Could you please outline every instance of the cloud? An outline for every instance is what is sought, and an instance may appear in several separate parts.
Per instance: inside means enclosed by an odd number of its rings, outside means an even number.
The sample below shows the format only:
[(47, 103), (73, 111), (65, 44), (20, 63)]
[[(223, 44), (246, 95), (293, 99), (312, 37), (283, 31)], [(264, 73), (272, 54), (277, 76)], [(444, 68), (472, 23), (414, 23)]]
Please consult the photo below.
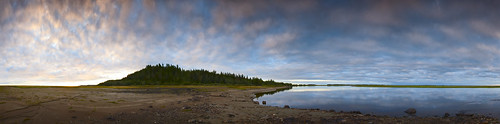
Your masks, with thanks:
[(286, 45), (293, 41), (296, 37), (296, 34), (291, 33), (289, 32), (285, 32), (285, 33), (274, 35), (270, 35), (266, 37), (262, 46), (268, 54), (280, 54), (277, 52), (282, 51), (284, 50), (282, 49), (286, 49)]
[(257, 0), (247, 1), (167, 1), (145, 0), (95, 1), (63, 1), (41, 0), (39, 1), (0, 1), (0, 72), (1, 84), (38, 84), (61, 85), (95, 84), (105, 80), (120, 78), (149, 64), (165, 63), (178, 64), (188, 69), (199, 68), (238, 73), (284, 81), (308, 81), (326, 80), (330, 83), (341, 82), (352, 82), (422, 84), (497, 84), (496, 79), (500, 73), (499, 27), (500, 15), (496, 10), (500, 3), (495, 1), (394, 1), (390, 0), (366, 1), (278, 0), (274, 1)]

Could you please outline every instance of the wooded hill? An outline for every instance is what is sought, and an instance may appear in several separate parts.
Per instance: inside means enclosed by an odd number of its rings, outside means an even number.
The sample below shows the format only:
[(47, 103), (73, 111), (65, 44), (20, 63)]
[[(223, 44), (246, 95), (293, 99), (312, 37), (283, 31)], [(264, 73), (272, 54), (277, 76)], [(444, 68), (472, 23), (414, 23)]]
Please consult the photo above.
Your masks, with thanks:
[(201, 69), (185, 70), (180, 67), (168, 64), (160, 64), (156, 65), (147, 65), (146, 68), (142, 69), (131, 74), (119, 80), (109, 80), (97, 85), (104, 86), (116, 86), (139, 85), (235, 85), (258, 86), (292, 86), (288, 83), (276, 82), (272, 80), (263, 81), (262, 79), (254, 77), (250, 78), (241, 74), (225, 73), (222, 72), (218, 73), (215, 71), (209, 71)]

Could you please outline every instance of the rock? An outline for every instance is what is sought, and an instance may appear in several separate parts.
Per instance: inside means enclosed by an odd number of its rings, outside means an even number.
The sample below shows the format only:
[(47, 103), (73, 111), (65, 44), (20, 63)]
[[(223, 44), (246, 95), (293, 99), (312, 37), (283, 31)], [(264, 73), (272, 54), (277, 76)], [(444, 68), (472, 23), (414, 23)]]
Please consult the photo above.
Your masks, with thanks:
[(228, 117), (232, 117), (231, 118), (236, 116), (233, 114), (228, 114)]
[(202, 120), (193, 119), (191, 119), (187, 121), (189, 122), (187, 123), (202, 123)]
[(293, 117), (290, 117), (286, 118), (281, 118), (279, 119), (283, 122), (281, 123), (297, 123), (298, 119)]
[(153, 106), (149, 106), (149, 108), (153, 108)]
[(111, 121), (115, 121), (116, 119), (112, 117), (108, 117), (107, 120)]
[(473, 114), (467, 114), (463, 113), (459, 113), (455, 115), (461, 117), (470, 116), (471, 117), (475, 115)]
[(223, 123), (235, 123), (233, 121), (229, 120), (224, 120)]
[(450, 114), (449, 113), (445, 113), (443, 117), (446, 118), (450, 116)]
[(202, 101), (200, 100), (204, 97), (202, 96), (195, 96), (190, 99), (187, 100), (191, 101)]
[(329, 112), (335, 112), (335, 110), (334, 109), (330, 109)]
[(363, 114), (359, 111), (352, 111), (348, 113), (359, 114)]
[(416, 114), (416, 109), (414, 108), (410, 108), (404, 111), (404, 112), (410, 115), (412, 115)]
[(290, 106), (288, 105), (284, 105), (284, 108), (290, 108)]
[(254, 104), (259, 104), (259, 102), (258, 101), (254, 101)]
[(241, 99), (234, 99), (231, 101), (242, 102), (247, 102), (247, 100)]
[(344, 119), (343, 119), (340, 121), (344, 123), (348, 121)]
[(77, 116), (72, 116), (72, 118), (77, 118)]
[(479, 123), (484, 124), (489, 124), (489, 122), (484, 120), (483, 120)]
[(187, 109), (191, 109), (191, 107), (187, 106), (182, 107), (183, 110)]
[(262, 101), (262, 104), (265, 105), (266, 105), (266, 101)]

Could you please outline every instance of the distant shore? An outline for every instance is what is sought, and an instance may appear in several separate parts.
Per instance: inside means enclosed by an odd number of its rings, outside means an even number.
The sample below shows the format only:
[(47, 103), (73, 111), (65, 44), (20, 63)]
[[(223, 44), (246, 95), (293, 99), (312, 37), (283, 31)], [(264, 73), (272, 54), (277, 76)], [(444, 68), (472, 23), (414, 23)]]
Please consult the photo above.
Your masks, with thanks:
[(311, 109), (295, 109), (292, 105), (290, 108), (263, 106), (253, 100), (257, 93), (271, 92), (284, 87), (240, 86), (111, 86), (53, 87), (21, 86), (0, 87), (0, 123), (498, 123), (498, 119), (481, 115), (465, 115), (445, 117), (394, 117), (365, 114), (356, 111), (348, 112), (340, 112)]

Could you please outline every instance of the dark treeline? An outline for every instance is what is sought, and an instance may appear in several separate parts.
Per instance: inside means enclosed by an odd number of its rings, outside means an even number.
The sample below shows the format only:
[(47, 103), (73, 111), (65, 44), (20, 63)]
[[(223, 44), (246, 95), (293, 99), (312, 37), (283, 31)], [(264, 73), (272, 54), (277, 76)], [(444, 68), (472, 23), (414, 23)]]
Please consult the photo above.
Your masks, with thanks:
[(127, 76), (119, 80), (109, 80), (97, 85), (106, 86), (115, 86), (138, 85), (236, 85), (259, 86), (277, 86), (292, 85), (288, 83), (276, 82), (272, 80), (263, 81), (262, 79), (254, 77), (250, 78), (246, 76), (237, 74), (229, 73), (224, 73), (222, 72), (218, 73), (215, 71), (209, 71), (201, 69), (189, 70), (185, 70), (177, 66), (172, 65), (168, 64), (160, 64), (156, 65), (147, 65), (146, 68), (142, 69)]

